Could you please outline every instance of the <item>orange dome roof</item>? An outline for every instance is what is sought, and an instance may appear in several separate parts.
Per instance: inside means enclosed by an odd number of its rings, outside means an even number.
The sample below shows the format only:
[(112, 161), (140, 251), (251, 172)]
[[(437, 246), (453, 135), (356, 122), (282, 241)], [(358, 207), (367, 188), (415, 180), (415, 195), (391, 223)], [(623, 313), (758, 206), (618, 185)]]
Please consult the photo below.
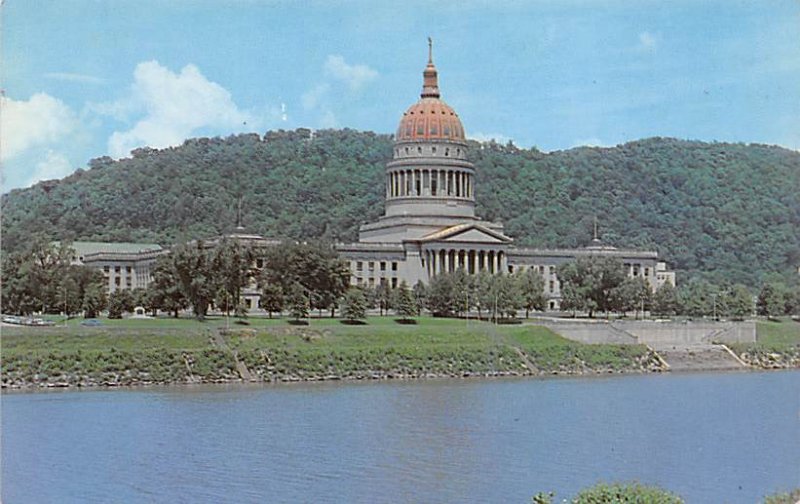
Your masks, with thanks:
[(432, 61), (431, 43), (429, 38), (429, 58), (428, 63), (423, 73), (424, 78), (421, 98), (418, 102), (407, 109), (402, 118), (396, 134), (396, 141), (399, 142), (424, 140), (465, 142), (465, 135), (463, 126), (458, 116), (452, 108), (440, 99), (440, 94), (438, 86), (438, 73)]
[(396, 141), (407, 141), (434, 140), (464, 142), (465, 138), (464, 129), (458, 116), (452, 108), (443, 101), (437, 98), (422, 98), (421, 100), (407, 109), (402, 118), (396, 134)]

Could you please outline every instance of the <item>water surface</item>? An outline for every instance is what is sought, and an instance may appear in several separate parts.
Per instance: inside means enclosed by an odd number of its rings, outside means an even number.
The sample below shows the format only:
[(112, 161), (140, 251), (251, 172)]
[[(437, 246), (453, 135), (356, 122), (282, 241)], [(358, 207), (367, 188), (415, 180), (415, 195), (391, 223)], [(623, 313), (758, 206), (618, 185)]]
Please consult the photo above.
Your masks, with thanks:
[(658, 375), (581, 379), (471, 380), (253, 386), (168, 387), (141, 389), (9, 394), (2, 396), (2, 501), (7, 504), (35, 502), (364, 502), (505, 502), (528, 503), (535, 492), (553, 490), (563, 499), (600, 480), (636, 480), (663, 486), (696, 503), (754, 503), (768, 493), (800, 486), (800, 371), (760, 373)]

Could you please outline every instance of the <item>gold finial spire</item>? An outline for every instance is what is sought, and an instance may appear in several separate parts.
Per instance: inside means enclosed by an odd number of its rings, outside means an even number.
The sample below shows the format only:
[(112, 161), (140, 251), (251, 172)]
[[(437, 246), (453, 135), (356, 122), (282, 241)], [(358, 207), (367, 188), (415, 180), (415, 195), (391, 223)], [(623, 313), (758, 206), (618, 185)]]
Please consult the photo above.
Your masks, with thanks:
[(421, 98), (439, 98), (440, 94), (438, 87), (438, 74), (432, 60), (432, 38), (428, 36), (429, 54), (429, 59), (426, 67), (423, 73), (424, 78), (423, 81), (423, 90), (421, 94)]

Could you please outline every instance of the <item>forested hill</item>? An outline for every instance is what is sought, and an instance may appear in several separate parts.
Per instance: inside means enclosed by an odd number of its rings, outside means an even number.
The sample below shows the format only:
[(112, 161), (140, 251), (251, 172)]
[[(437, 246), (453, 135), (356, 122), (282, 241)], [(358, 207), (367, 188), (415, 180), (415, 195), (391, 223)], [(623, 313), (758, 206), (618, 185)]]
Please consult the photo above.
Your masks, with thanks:
[[(471, 158), (476, 165), (478, 212), (483, 218), (502, 221), (517, 243), (546, 247), (584, 246), (590, 239), (593, 219), (596, 215), (605, 241), (618, 246), (654, 249), (681, 272), (700, 273), (716, 281), (744, 282), (755, 287), (768, 272), (788, 275), (800, 265), (800, 153), (772, 146), (695, 142), (653, 138), (610, 148), (580, 148), (549, 153), (490, 143), (472, 143)], [(350, 130), (300, 131), (189, 140), (179, 147), (160, 150), (138, 149), (131, 158), (117, 161), (102, 157), (64, 180), (43, 182), (32, 187), (2, 195), (2, 246), (5, 251), (21, 249), (33, 234), (43, 234), (52, 239), (74, 239), (157, 242), (166, 245), (190, 238), (207, 237), (231, 230), (235, 226), (238, 197), (243, 197), (243, 223), (251, 230), (274, 238), (356, 240), (359, 224), (376, 219), (383, 211), (384, 163), (391, 158), (391, 136)]]

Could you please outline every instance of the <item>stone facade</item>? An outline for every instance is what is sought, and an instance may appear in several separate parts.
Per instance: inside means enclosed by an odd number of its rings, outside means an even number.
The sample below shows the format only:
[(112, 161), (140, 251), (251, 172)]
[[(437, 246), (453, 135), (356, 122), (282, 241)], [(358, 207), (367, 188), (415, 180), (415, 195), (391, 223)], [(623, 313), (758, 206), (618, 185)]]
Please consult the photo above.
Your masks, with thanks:
[(621, 250), (604, 244), (596, 237), (589, 246), (581, 249), (540, 249), (514, 247), (512, 239), (504, 234), (502, 224), (484, 221), (475, 215), (475, 167), (468, 159), (468, 148), (463, 126), (455, 111), (441, 99), (438, 83), (438, 74), (430, 53), (428, 63), (423, 73), (423, 87), (420, 99), (404, 113), (396, 133), (392, 159), (386, 166), (385, 193), (385, 214), (376, 222), (363, 225), (360, 229), (358, 243), (337, 244), (338, 253), (350, 263), (351, 284), (372, 287), (385, 283), (396, 288), (403, 280), (410, 286), (420, 282), (427, 283), (436, 275), (462, 269), (471, 275), (482, 271), (510, 273), (533, 268), (543, 275), (549, 310), (559, 310), (561, 286), (555, 272), (559, 265), (586, 256), (614, 257), (622, 261), (631, 277), (643, 277), (654, 290), (665, 282), (675, 284), (674, 272), (669, 272), (654, 251)]
[(70, 244), (75, 252), (73, 264), (81, 264), (97, 269), (103, 273), (108, 293), (123, 289), (146, 288), (152, 280), (152, 271), (158, 257), (169, 252), (158, 244), (91, 242), (78, 241)]

